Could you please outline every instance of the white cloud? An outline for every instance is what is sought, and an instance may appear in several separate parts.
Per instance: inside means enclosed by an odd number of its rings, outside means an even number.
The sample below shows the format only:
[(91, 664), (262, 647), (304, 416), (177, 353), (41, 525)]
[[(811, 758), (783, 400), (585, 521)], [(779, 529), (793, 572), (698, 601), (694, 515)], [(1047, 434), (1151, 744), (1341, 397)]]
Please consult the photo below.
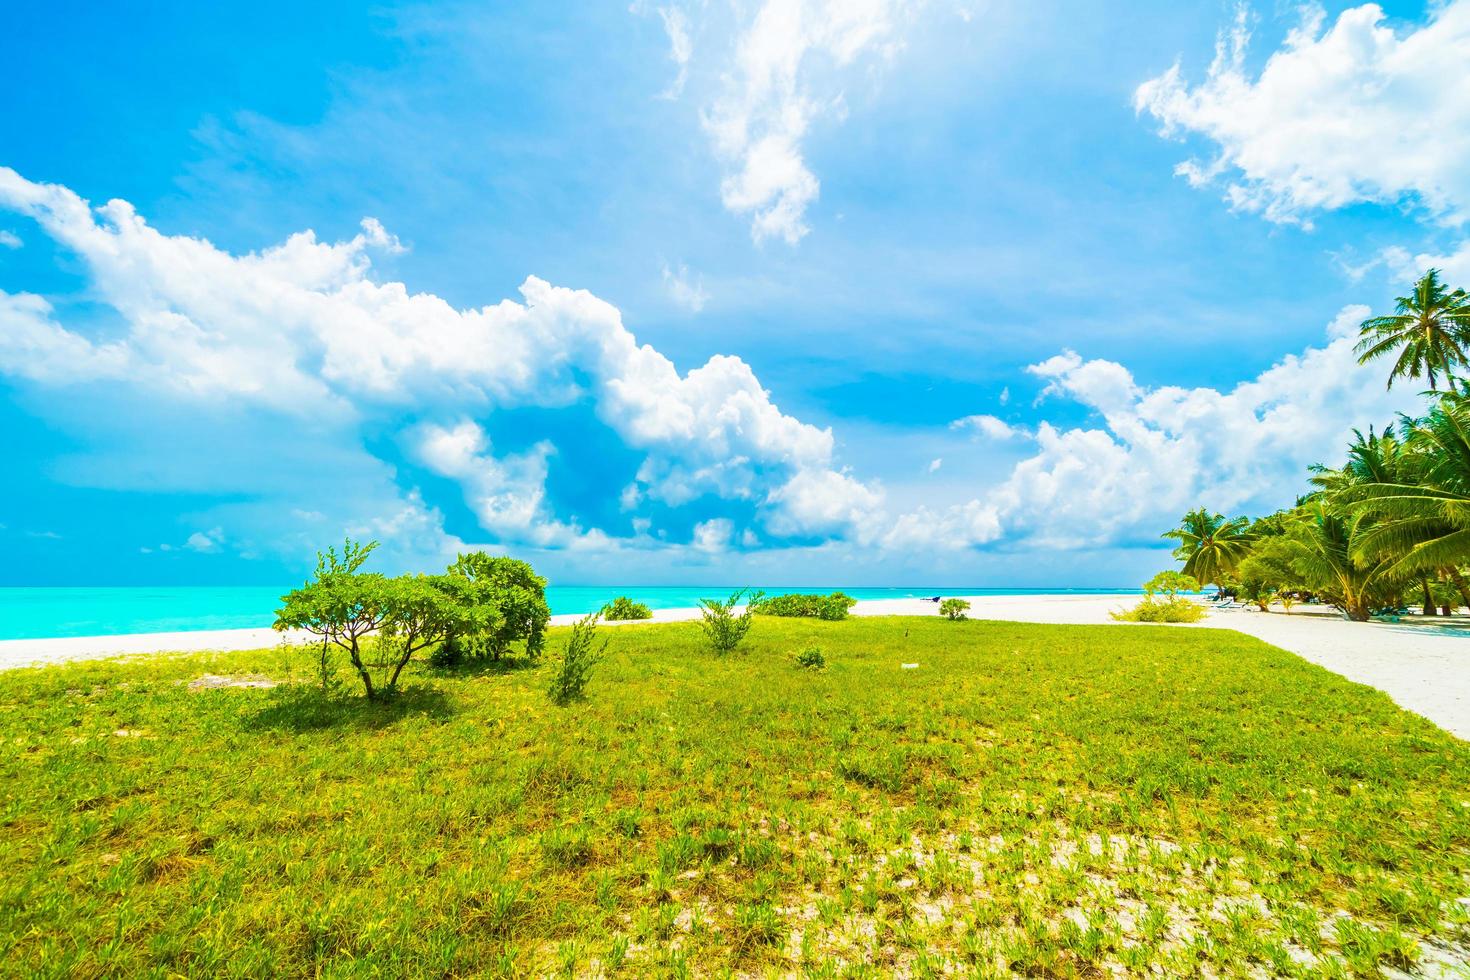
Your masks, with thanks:
[(474, 511), (481, 527), (503, 540), (522, 541), (542, 547), (606, 547), (611, 541), (600, 531), (586, 532), (574, 523), (561, 523), (551, 515), (545, 497), (549, 458), (557, 451), (549, 441), (543, 440), (524, 453), (497, 458), (491, 455), (489, 441), (481, 427), (472, 420), (463, 420), (449, 428), (426, 422), (411, 434), (412, 451), (431, 472), (458, 481), (464, 489), (466, 504)]
[(930, 474), (937, 472), (941, 467), (943, 463), (943, 458), (934, 458), (929, 464), (927, 470)]
[(900, 33), (918, 4), (895, 0), (765, 0), (736, 39), (734, 65), (724, 76), (724, 91), (704, 115), (704, 124), (720, 154), (732, 169), (721, 182), (722, 201), (731, 212), (751, 215), (753, 236), (757, 242), (774, 236), (794, 245), (808, 232), (805, 211), (818, 198), (820, 183), (806, 163), (802, 143), (815, 119), (842, 112), (841, 92), (825, 77), (822, 85), (812, 79), (824, 69), (846, 69), (863, 56), (889, 57), (900, 45)]
[(1310, 212), (1365, 202), (1393, 203), (1409, 198), (1445, 221), (1461, 222), (1470, 216), (1470, 0), (1453, 0), (1433, 7), (1429, 22), (1398, 34), (1384, 23), (1384, 11), (1374, 3), (1347, 9), (1324, 32), (1325, 14), (1319, 6), (1306, 6), (1302, 21), (1254, 78), (1244, 62), (1251, 31), (1245, 7), (1233, 27), (1222, 34), (1205, 81), (1190, 87), (1177, 65), (1136, 89), (1134, 106), (1158, 119), (1165, 136), (1201, 135), (1218, 145), (1214, 159), (1182, 162), (1177, 171), (1198, 186), (1226, 177), (1226, 198), (1237, 208), (1261, 213), (1271, 221), (1309, 223)]
[(733, 523), (727, 518), (716, 518), (696, 524), (693, 533), (692, 546), (697, 550), (709, 553), (720, 553), (728, 548), (733, 531)]
[(19, 236), (7, 230), (0, 229), (0, 247), (12, 249), (18, 249), (22, 247), (23, 243)]
[(693, 51), (688, 20), (683, 10), (676, 6), (660, 7), (658, 11), (669, 40), (670, 49), (669, 56), (677, 67), (677, 75), (668, 88), (660, 95), (664, 98), (675, 99), (681, 95), (687, 82), (688, 67)]
[(1470, 238), (1459, 243), (1450, 252), (1439, 254), (1427, 253), (1411, 254), (1407, 249), (1396, 246), (1383, 250), (1377, 261), (1386, 265), (1396, 280), (1403, 283), (1409, 283), (1418, 279), (1429, 269), (1439, 269), (1442, 274), (1442, 280), (1451, 286), (1470, 289)]
[(702, 280), (696, 277), (692, 279), (687, 266), (681, 265), (676, 269), (672, 269), (668, 264), (664, 264), (662, 271), (662, 278), (671, 299), (678, 305), (694, 313), (700, 313), (710, 297), (703, 287)]
[(951, 430), (971, 429), (994, 440), (1008, 440), (1019, 435), (1024, 435), (1023, 431), (1008, 424), (995, 416), (984, 414), (977, 414), (954, 420), (948, 425)]
[(1226, 513), (1269, 510), (1290, 504), (1304, 488), (1307, 465), (1339, 459), (1352, 427), (1382, 426), (1417, 404), (1417, 395), (1407, 390), (1384, 391), (1382, 372), (1360, 367), (1353, 352), (1358, 324), (1369, 315), (1368, 307), (1346, 307), (1327, 328), (1327, 343), (1284, 358), (1255, 378), (1224, 392), (1211, 388), (1142, 388), (1122, 365), (1106, 360), (1085, 360), (1069, 350), (1029, 369), (1049, 381), (1047, 392), (1072, 399), (1098, 413), (1102, 426), (1061, 429), (1042, 421), (1035, 432), (1036, 453), (1016, 465), (1003, 483), (972, 501), (935, 513), (924, 510), (901, 517), (888, 537), (889, 545), (924, 543), (960, 547), (1005, 539), (1050, 547), (1089, 547), (1154, 537), (1186, 510), (1200, 504)]
[[(216, 527), (206, 531), (197, 531), (189, 535), (183, 546), (187, 550), (203, 553), (213, 553), (218, 552), (225, 538), (223, 528)], [(168, 545), (163, 545), (161, 550), (171, 550)]]
[(883, 493), (847, 474), (827, 469), (802, 469), (785, 484), (771, 493), (767, 501), (772, 505), (766, 521), (767, 528), (777, 535), (851, 537), (862, 541), (869, 537), (880, 519)]
[[(48, 389), (99, 380), (132, 411), (173, 402), (179, 411), (151, 410), (219, 427), (225, 415), (250, 433), (261, 452), (280, 454), (280, 432), (291, 429), (304, 467), (323, 459), (357, 480), (355, 526), (375, 526), (391, 513), (403, 519), (384, 524), (439, 552), (460, 543), (435, 529), (443, 520), (365, 448), (364, 425), (391, 433), (407, 415), (424, 421), (410, 441), (434, 471), (458, 481), (486, 528), (510, 541), (566, 542), (579, 532), (550, 513), (543, 491), (550, 448), (498, 460), (491, 455), (474, 420), (501, 409), (591, 402), (598, 418), (644, 459), (627, 500), (650, 498), (676, 505), (706, 495), (761, 503), (776, 522), (807, 533), (811, 522), (792, 510), (791, 480), (830, 478), (841, 487), (862, 485), (833, 469), (833, 434), (780, 412), (745, 361), (722, 354), (682, 375), (667, 357), (634, 339), (615, 308), (590, 294), (527, 278), (518, 301), (459, 311), (440, 298), (371, 278), (373, 252), (402, 248), (375, 220), (363, 221), (361, 234), (343, 243), (322, 243), (308, 230), (266, 250), (236, 257), (203, 240), (160, 234), (121, 200), (94, 209), (65, 187), (29, 182), (0, 167), (0, 205), (33, 218), (45, 232), (82, 258), (93, 294), (118, 314), (106, 330), (67, 328), (40, 296), (0, 294), (0, 371)], [(87, 472), (116, 471), (122, 483), (172, 477), (191, 489), (204, 472), (158, 442), (155, 425), (139, 425), (128, 434), (139, 446)], [(331, 499), (290, 499), (281, 510), (252, 514), (262, 522), (295, 512), (331, 510), (341, 516), (346, 493)], [(241, 462), (222, 467), (217, 479), (249, 485), (262, 465), (240, 444)], [(101, 415), (85, 422), (95, 428), (123, 423)], [(199, 436), (203, 446), (219, 443), (212, 428)]]

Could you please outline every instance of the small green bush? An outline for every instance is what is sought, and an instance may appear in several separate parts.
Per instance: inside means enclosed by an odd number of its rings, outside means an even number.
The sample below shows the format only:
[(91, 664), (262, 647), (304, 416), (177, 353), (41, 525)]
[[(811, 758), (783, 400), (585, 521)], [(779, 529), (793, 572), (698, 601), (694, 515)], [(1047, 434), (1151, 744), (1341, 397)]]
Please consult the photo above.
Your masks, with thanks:
[(735, 591), (725, 602), (712, 599), (700, 599), (701, 627), (714, 650), (719, 653), (727, 653), (735, 649), (743, 640), (750, 628), (755, 610), (762, 597), (760, 592), (752, 594), (744, 612), (737, 616), (733, 610), (746, 595), (744, 589)]
[(1148, 596), (1134, 608), (1112, 613), (1112, 618), (1117, 621), (1151, 623), (1193, 623), (1202, 620), (1206, 611), (1199, 605), (1181, 596), (1160, 597)]
[(939, 612), (951, 620), (960, 620), (966, 618), (966, 612), (970, 607), (970, 602), (957, 598), (947, 598), (940, 603)]
[(644, 620), (652, 618), (652, 611), (647, 605), (636, 602), (625, 596), (621, 596), (603, 606), (601, 612), (603, 619), (610, 621), (621, 621)]
[(548, 687), (548, 696), (553, 703), (563, 705), (582, 698), (593, 669), (602, 658), (608, 642), (605, 638), (599, 647), (596, 643), (596, 624), (600, 614), (594, 613), (585, 617), (573, 626), (565, 652), (552, 674)]
[(856, 600), (839, 591), (826, 595), (794, 593), (765, 598), (754, 604), (756, 613), (781, 617), (805, 617), (833, 621), (845, 619)]
[(801, 668), (815, 670), (821, 670), (825, 668), (826, 664), (825, 658), (820, 649), (816, 647), (810, 647), (796, 654), (794, 658), (796, 665)]

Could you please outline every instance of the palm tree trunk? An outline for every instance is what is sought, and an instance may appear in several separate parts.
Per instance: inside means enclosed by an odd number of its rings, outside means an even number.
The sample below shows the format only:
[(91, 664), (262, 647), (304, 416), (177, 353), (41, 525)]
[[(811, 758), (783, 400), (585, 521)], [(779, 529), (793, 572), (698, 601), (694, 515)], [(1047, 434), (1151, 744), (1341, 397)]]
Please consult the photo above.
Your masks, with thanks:
[(1458, 569), (1452, 567), (1448, 571), (1449, 576), (1460, 595), (1465, 606), (1470, 607), (1470, 586), (1468, 586), (1463, 576), (1459, 573)]
[(1421, 576), (1422, 592), (1422, 606), (1423, 610), (1422, 614), (1426, 616), (1434, 616), (1438, 614), (1434, 604), (1428, 576)]

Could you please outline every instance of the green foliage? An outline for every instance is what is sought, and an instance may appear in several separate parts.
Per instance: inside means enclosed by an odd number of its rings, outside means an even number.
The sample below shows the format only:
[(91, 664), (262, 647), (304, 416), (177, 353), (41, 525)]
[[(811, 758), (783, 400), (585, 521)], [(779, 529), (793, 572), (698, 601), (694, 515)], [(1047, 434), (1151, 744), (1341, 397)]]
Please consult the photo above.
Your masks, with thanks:
[(728, 653), (737, 648), (744, 639), (751, 626), (756, 607), (762, 599), (762, 594), (757, 592), (749, 596), (749, 601), (743, 612), (738, 615), (733, 611), (746, 596), (746, 590), (741, 589), (731, 594), (727, 600), (700, 599), (701, 615), (700, 626), (710, 645), (718, 653)]
[(955, 597), (943, 599), (939, 606), (939, 613), (952, 621), (966, 619), (966, 613), (972, 607), (968, 601)]
[(1166, 570), (1158, 573), (1143, 585), (1143, 589), (1146, 594), (1151, 596), (1161, 594), (1171, 598), (1182, 592), (1194, 592), (1199, 590), (1199, 584), (1193, 577), (1174, 570)]
[(1111, 613), (1112, 618), (1117, 621), (1148, 623), (1191, 623), (1201, 621), (1205, 615), (1205, 610), (1196, 602), (1182, 596), (1173, 595), (1165, 597), (1148, 596), (1137, 605), (1130, 609)]
[(785, 617), (807, 617), (833, 621), (845, 619), (856, 600), (839, 591), (824, 595), (794, 593), (763, 598), (751, 604), (758, 614)]
[(513, 643), (522, 642), (526, 656), (533, 659), (542, 651), (550, 613), (545, 597), (546, 582), (525, 561), (478, 552), (458, 556), (448, 573), (467, 583), (466, 593), (470, 606), (485, 611), (482, 619), (472, 627), (452, 634), (446, 642), (462, 658), (497, 660), (508, 653)]
[(1454, 372), (1467, 364), (1467, 348), (1470, 344), (1470, 296), (1462, 289), (1451, 289), (1439, 280), (1439, 270), (1431, 269), (1414, 286), (1412, 294), (1398, 298), (1395, 314), (1369, 318), (1360, 325), (1360, 340), (1356, 349), (1361, 365), (1386, 356), (1396, 356), (1386, 384), (1390, 389), (1394, 380), (1427, 378), (1431, 390), (1437, 390), (1440, 378), (1450, 379), (1453, 390)]
[(1201, 507), (1186, 514), (1178, 528), (1166, 532), (1163, 536), (1179, 542), (1173, 554), (1175, 558), (1184, 562), (1183, 573), (1200, 583), (1222, 586), (1246, 554), (1254, 539), (1248, 530), (1249, 522), (1244, 516), (1228, 520), (1219, 514), (1212, 514)]
[(652, 618), (652, 611), (647, 605), (636, 602), (625, 596), (621, 596), (604, 605), (601, 611), (603, 618), (610, 621), (623, 621), (646, 620)]
[[(625, 976), (816, 975), (840, 957), (854, 975), (885, 976), (927, 959), (944, 971), (1048, 976), (1359, 975), (1412, 958), (1412, 941), (1454, 949), (1470, 860), (1470, 747), (1373, 690), (1229, 630), (1007, 624), (965, 630), (933, 618), (761, 619), (737, 657), (700, 656), (706, 641), (694, 623), (597, 630), (611, 642), (575, 719), (546, 703), (546, 680), (571, 630), (549, 629), (543, 667), (447, 674), (410, 660), (393, 701), (319, 697), (313, 665), (281, 649), (88, 662), (0, 672), (0, 769), (8, 823), (0, 843), (0, 941), (7, 976), (612, 976)], [(189, 690), (201, 673), (266, 676), (277, 689)], [(819, 643), (830, 668), (797, 675), (789, 655)], [(1320, 959), (1292, 965), (1303, 948)]]
[(826, 660), (820, 648), (816, 647), (809, 647), (797, 653), (794, 657), (795, 666), (805, 669), (818, 670), (826, 669)]
[(604, 657), (609, 640), (603, 639), (599, 647), (595, 628), (600, 614), (594, 613), (584, 617), (571, 628), (563, 655), (554, 666), (548, 685), (548, 696), (553, 703), (563, 705), (582, 699), (593, 669)]
[(378, 693), (364, 657), (364, 648), (393, 614), (388, 580), (378, 573), (362, 573), (360, 569), (377, 545), (374, 541), (364, 545), (347, 539), (340, 556), (332, 546), (320, 553), (313, 580), (283, 596), (272, 627), (279, 631), (294, 629), (304, 630), (322, 638), (322, 647), (320, 676), (324, 689), (330, 681), (325, 652), (333, 646), (345, 652), (363, 684), (367, 697), (374, 698)]

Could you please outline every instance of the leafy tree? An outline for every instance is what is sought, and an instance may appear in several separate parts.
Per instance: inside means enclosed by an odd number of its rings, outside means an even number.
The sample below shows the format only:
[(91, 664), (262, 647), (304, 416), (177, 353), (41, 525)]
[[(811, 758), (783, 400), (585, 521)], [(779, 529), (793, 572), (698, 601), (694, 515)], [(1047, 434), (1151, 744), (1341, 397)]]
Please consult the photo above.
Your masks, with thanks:
[(1355, 349), (1361, 364), (1384, 357), (1396, 355), (1387, 383), (1390, 388), (1395, 378), (1428, 378), (1430, 390), (1437, 390), (1440, 376), (1450, 380), (1452, 389), (1455, 370), (1467, 364), (1466, 346), (1470, 341), (1470, 296), (1462, 289), (1450, 289), (1439, 280), (1439, 270), (1431, 269), (1414, 286), (1410, 295), (1397, 298), (1395, 314), (1366, 319), (1360, 326), (1360, 339)]
[(1301, 577), (1293, 568), (1291, 562), (1296, 555), (1297, 547), (1289, 537), (1290, 524), (1283, 521), (1281, 533), (1258, 539), (1248, 556), (1238, 565), (1239, 593), (1242, 598), (1255, 602), (1262, 611), (1267, 611), (1273, 600), (1280, 600), (1288, 613), (1294, 601), (1293, 593), (1302, 590)]
[(721, 654), (731, 652), (742, 642), (752, 623), (755, 610), (761, 599), (761, 592), (752, 594), (742, 614), (736, 615), (733, 611), (747, 594), (744, 589), (733, 592), (725, 602), (713, 599), (699, 599), (701, 610), (701, 627), (714, 650)]
[(1242, 516), (1227, 520), (1223, 515), (1210, 513), (1201, 507), (1187, 513), (1178, 528), (1166, 532), (1163, 536), (1180, 542), (1173, 553), (1175, 558), (1184, 561), (1183, 573), (1198, 582), (1222, 587), (1239, 563), (1248, 553), (1254, 538), (1247, 530), (1248, 520)]
[(334, 547), (319, 553), (314, 579), (284, 596), (273, 626), (275, 630), (301, 629), (320, 637), (324, 646), (333, 645), (345, 651), (363, 683), (367, 697), (374, 698), (377, 693), (363, 657), (364, 640), (382, 628), (392, 614), (387, 578), (377, 573), (362, 573), (360, 569), (377, 545), (375, 541), (364, 545), (347, 539), (340, 556)]
[(943, 599), (939, 606), (939, 612), (952, 621), (966, 619), (966, 612), (971, 607), (968, 601), (954, 597)]
[(1172, 570), (1166, 570), (1158, 573), (1143, 585), (1143, 589), (1146, 594), (1151, 595), (1161, 593), (1172, 598), (1182, 592), (1193, 592), (1198, 590), (1199, 584), (1194, 578), (1186, 574)]
[(542, 650), (550, 613), (545, 597), (546, 580), (537, 575), (528, 563), (507, 557), (489, 555), (483, 552), (474, 552), (459, 556), (449, 569), (449, 575), (457, 577), (468, 583), (468, 602), (475, 607), (495, 609), (495, 615), (484, 614), (481, 622), (464, 631), (455, 630), (446, 642), (455, 652), (472, 656), (486, 656), (496, 661), (507, 652), (513, 642), (523, 641), (527, 657), (537, 657)]

